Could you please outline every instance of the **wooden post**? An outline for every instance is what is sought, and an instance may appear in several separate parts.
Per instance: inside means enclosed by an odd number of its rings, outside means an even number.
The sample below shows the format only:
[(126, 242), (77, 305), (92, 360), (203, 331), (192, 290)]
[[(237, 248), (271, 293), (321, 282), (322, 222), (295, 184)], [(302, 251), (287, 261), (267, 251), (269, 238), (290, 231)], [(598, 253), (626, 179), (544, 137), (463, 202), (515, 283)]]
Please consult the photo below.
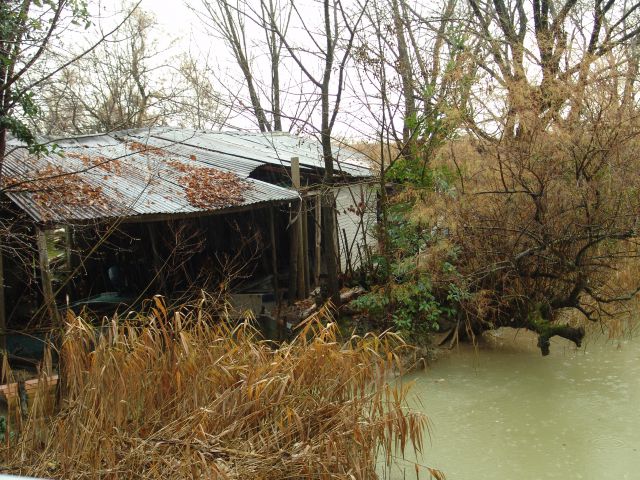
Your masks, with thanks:
[(302, 248), (304, 280), (304, 298), (308, 297), (310, 293), (310, 271), (309, 258), (308, 235), (308, 221), (307, 214), (308, 216), (307, 201), (303, 198), (301, 211), (302, 217), (301, 227), (302, 233), (301, 238), (302, 244)]
[[(297, 214), (295, 223), (292, 227), (297, 230), (296, 239), (298, 244), (297, 249), (297, 266), (296, 279), (297, 291), (296, 298), (302, 298), (306, 297), (305, 287), (306, 283), (305, 278), (305, 260), (304, 258), (306, 251), (304, 247), (304, 235), (303, 227), (304, 223), (303, 219), (305, 210), (303, 200), (301, 200)], [(299, 157), (291, 157), (291, 175), (293, 187), (299, 192), (301, 185), (299, 162)]]
[(289, 236), (290, 240), (289, 250), (290, 254), (289, 261), (289, 286), (288, 293), (289, 303), (292, 304), (298, 297), (298, 263), (299, 229), (297, 223), (292, 220), (299, 214), (295, 211), (296, 207), (296, 203), (292, 202), (290, 212)]
[(298, 243), (298, 260), (297, 283), (297, 294), (298, 298), (305, 298), (305, 262), (304, 258), (305, 252), (304, 245), (303, 220), (302, 220), (304, 212), (303, 201), (301, 201), (299, 210), (298, 211), (298, 218), (296, 227), (298, 231), (297, 237)]
[(314, 286), (317, 287), (320, 285), (320, 279), (322, 260), (321, 246), (322, 228), (322, 209), (321, 196), (317, 195), (315, 198), (315, 250), (314, 281)]
[(153, 292), (156, 293), (161, 293), (166, 295), (168, 293), (166, 287), (165, 276), (162, 271), (164, 263), (160, 253), (157, 238), (157, 226), (150, 222), (147, 226), (148, 231), (152, 250), (153, 254), (154, 264), (156, 274), (159, 281), (160, 292)]
[(66, 268), (68, 272), (72, 272), (74, 267), (73, 263), (74, 264), (72, 256), (73, 255), (72, 246), (73, 237), (72, 232), (72, 226), (67, 224), (64, 228), (65, 232), (65, 252)]
[(76, 290), (73, 276), (76, 266), (78, 265), (77, 256), (74, 250), (74, 242), (73, 225), (67, 225), (64, 227), (65, 231), (65, 245), (66, 265), (67, 275), (65, 284), (67, 299), (69, 301), (75, 300), (76, 296)]
[(56, 307), (55, 298), (53, 292), (52, 281), (49, 262), (49, 258), (45, 230), (41, 228), (38, 228), (37, 233), (37, 242), (39, 254), (39, 259), (40, 275), (45, 305), (51, 318), (52, 323), (58, 327), (60, 324), (60, 319)]
[(275, 220), (274, 207), (269, 207), (269, 228), (270, 232), (271, 252), (271, 264), (273, 279), (274, 298), (277, 305), (280, 305), (279, 290), (278, 276), (277, 259), (277, 251), (275, 229)]
[[(340, 245), (340, 227), (337, 208), (333, 209), (334, 216), (334, 220), (335, 230), (333, 236), (334, 252), (335, 250), (336, 256), (337, 270), (338, 274), (342, 273), (342, 267)], [(334, 190), (333, 199), (335, 203), (337, 195)], [(339, 195), (339, 190), (337, 190), (337, 191)]]
[(292, 185), (296, 190), (300, 190), (301, 183), (299, 163), (299, 157), (291, 157), (291, 173)]
[(345, 254), (345, 268), (346, 272), (352, 275), (353, 275), (353, 269), (350, 252), (348, 238), (346, 233), (346, 229), (343, 228), (342, 231), (344, 240)]

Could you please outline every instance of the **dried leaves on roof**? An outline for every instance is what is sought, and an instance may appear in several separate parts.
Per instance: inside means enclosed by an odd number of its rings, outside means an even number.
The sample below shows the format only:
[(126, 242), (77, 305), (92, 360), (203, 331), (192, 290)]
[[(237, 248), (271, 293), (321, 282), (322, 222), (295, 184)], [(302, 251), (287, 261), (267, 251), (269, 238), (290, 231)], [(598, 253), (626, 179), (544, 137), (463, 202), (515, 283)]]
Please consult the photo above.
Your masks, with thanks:
[(105, 208), (110, 206), (108, 200), (103, 194), (102, 187), (93, 185), (83, 180), (78, 173), (68, 172), (58, 166), (49, 165), (37, 171), (24, 174), (19, 177), (13, 176), (3, 176), (2, 181), (3, 188), (8, 191), (30, 193), (32, 197), (40, 208), (43, 219), (48, 220), (51, 207), (63, 205), (71, 207), (87, 207), (96, 206)]
[(243, 193), (252, 188), (251, 184), (233, 173), (225, 172), (209, 167), (193, 167), (177, 161), (172, 161), (167, 163), (180, 173), (180, 184), (185, 190), (187, 199), (192, 206), (203, 209), (230, 207), (242, 204), (245, 199)]
[(85, 167), (88, 169), (96, 168), (109, 173), (113, 173), (117, 175), (122, 175), (122, 165), (120, 159), (113, 159), (102, 156), (90, 156), (85, 154), (73, 152), (67, 152), (65, 156), (80, 159)]
[(152, 155), (163, 157), (169, 155), (169, 152), (161, 148), (152, 146), (138, 142), (134, 141), (132, 142), (127, 142), (127, 146), (131, 151), (142, 154), (147, 156)]

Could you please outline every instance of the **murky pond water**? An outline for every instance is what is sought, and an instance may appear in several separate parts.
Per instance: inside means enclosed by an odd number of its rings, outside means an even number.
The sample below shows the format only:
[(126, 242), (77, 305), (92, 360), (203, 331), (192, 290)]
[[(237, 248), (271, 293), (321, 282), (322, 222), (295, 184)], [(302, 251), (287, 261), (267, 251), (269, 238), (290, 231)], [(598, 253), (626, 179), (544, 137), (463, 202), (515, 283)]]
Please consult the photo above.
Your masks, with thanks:
[[(640, 337), (608, 341), (603, 336), (591, 335), (583, 348), (578, 350), (561, 340), (552, 341), (552, 355), (543, 358), (535, 346), (535, 338), (512, 330), (502, 330), (478, 349), (463, 346), (433, 364), (428, 370), (406, 376), (402, 381), (413, 381), (417, 407), (429, 415), (431, 423), (431, 443), (417, 459), (411, 455), (409, 460), (441, 469), (449, 480), (610, 479), (640, 479)], [(380, 476), (392, 479), (415, 479), (416, 475), (413, 464), (400, 462), (405, 468), (396, 467)], [(429, 478), (423, 470), (419, 478)]]

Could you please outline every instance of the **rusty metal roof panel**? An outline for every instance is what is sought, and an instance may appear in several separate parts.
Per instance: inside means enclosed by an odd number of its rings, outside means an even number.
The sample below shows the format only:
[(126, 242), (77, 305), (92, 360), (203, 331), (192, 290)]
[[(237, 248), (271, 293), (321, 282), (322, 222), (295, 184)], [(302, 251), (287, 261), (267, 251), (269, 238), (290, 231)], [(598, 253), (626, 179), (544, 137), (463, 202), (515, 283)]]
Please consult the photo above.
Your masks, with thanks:
[(203, 168), (207, 171), (212, 170), (211, 165), (170, 153), (155, 151), (141, 153), (133, 150), (124, 142), (103, 143), (98, 146), (83, 146), (72, 143), (61, 146), (64, 156), (54, 155), (43, 157), (28, 155), (23, 149), (15, 151), (6, 157), (3, 176), (6, 195), (36, 221), (54, 223), (164, 214), (184, 215), (262, 203), (289, 201), (299, 198), (295, 191), (249, 178), (242, 178), (242, 196), (240, 200), (228, 205), (204, 207), (190, 200), (185, 178), (190, 172), (180, 171), (182, 164), (188, 168)]
[[(303, 169), (322, 170), (323, 166), (319, 143), (313, 139), (297, 137), (286, 133), (208, 132), (166, 127), (157, 127), (104, 134), (80, 136), (56, 141), (62, 153), (39, 157), (27, 154), (24, 148), (17, 148), (5, 158), (2, 179), (5, 194), (36, 221), (53, 223), (164, 214), (194, 214), (268, 202), (290, 201), (299, 197), (293, 190), (250, 178), (251, 172), (263, 165), (290, 166), (290, 157), (297, 156)], [(373, 176), (364, 157), (351, 149), (335, 147), (336, 169), (351, 177)], [(207, 203), (198, 197), (209, 199), (213, 191), (215, 203)]]

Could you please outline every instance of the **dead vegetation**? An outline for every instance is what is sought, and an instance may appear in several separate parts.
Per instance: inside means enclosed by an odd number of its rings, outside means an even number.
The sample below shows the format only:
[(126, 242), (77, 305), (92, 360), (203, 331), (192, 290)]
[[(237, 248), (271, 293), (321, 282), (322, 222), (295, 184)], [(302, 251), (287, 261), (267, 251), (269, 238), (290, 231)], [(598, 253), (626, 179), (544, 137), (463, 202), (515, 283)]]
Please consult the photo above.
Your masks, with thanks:
[(119, 158), (113, 159), (102, 156), (90, 156), (85, 154), (74, 152), (67, 152), (64, 156), (80, 159), (84, 166), (88, 169), (96, 168), (108, 173), (111, 173), (119, 176), (122, 175), (122, 164)]
[[(497, 141), (457, 140), (441, 149), (441, 158), (457, 178), (449, 192), (404, 192), (416, 199), (416, 207), (409, 215), (416, 221), (426, 222), (447, 233), (442, 241), (455, 246), (455, 272), (444, 275), (432, 267), (434, 285), (455, 285), (458, 292), (458, 323), (467, 325), (473, 333), (504, 326), (529, 329), (538, 334), (541, 353), (549, 354), (549, 338), (557, 334), (580, 345), (585, 333), (585, 322), (605, 327), (619, 323), (619, 316), (627, 314), (640, 289), (637, 277), (631, 278), (624, 272), (636, 270), (638, 261), (638, 217), (640, 210), (637, 193), (640, 182), (636, 155), (640, 133), (637, 111), (620, 104), (615, 89), (604, 80), (597, 79), (583, 93), (585, 101), (579, 118), (560, 118), (550, 127), (539, 119), (522, 122), (517, 135)], [(578, 322), (571, 310), (583, 318)]]
[(180, 183), (184, 187), (187, 199), (191, 205), (200, 209), (223, 208), (242, 204), (245, 198), (243, 193), (252, 188), (252, 185), (235, 174), (230, 172), (224, 172), (214, 168), (206, 167), (196, 167), (172, 160), (169, 165), (182, 174), (180, 178)]
[[(305, 322), (294, 342), (277, 347), (261, 339), (247, 321), (235, 327), (223, 322), (213, 322), (210, 314), (200, 308), (186, 312), (170, 314), (159, 299), (149, 314), (121, 324), (116, 321), (99, 330), (80, 318), (68, 318), (61, 348), (62, 407), (51, 417), (43, 420), (43, 405), (34, 402), (17, 438), (6, 441), (2, 453), (7, 472), (50, 478), (217, 478), (224, 479), (341, 478), (376, 479), (376, 462), (412, 448), (422, 450), (427, 418), (407, 409), (408, 386), (386, 383), (397, 361), (397, 351), (404, 346), (391, 335), (355, 337), (341, 343), (327, 308)], [(432, 469), (430, 474), (443, 479), (440, 473)]]
[(59, 166), (50, 164), (36, 172), (30, 172), (20, 176), (2, 175), (3, 191), (19, 193), (30, 193), (38, 206), (41, 207), (41, 214), (45, 217), (49, 216), (51, 207), (89, 207), (94, 206), (108, 209), (111, 205), (109, 201), (103, 194), (102, 187), (91, 184), (84, 180), (78, 172), (68, 172)]
[(152, 156), (165, 157), (170, 154), (164, 149), (139, 142), (133, 141), (131, 142), (127, 142), (128, 149), (132, 151), (147, 156)]

